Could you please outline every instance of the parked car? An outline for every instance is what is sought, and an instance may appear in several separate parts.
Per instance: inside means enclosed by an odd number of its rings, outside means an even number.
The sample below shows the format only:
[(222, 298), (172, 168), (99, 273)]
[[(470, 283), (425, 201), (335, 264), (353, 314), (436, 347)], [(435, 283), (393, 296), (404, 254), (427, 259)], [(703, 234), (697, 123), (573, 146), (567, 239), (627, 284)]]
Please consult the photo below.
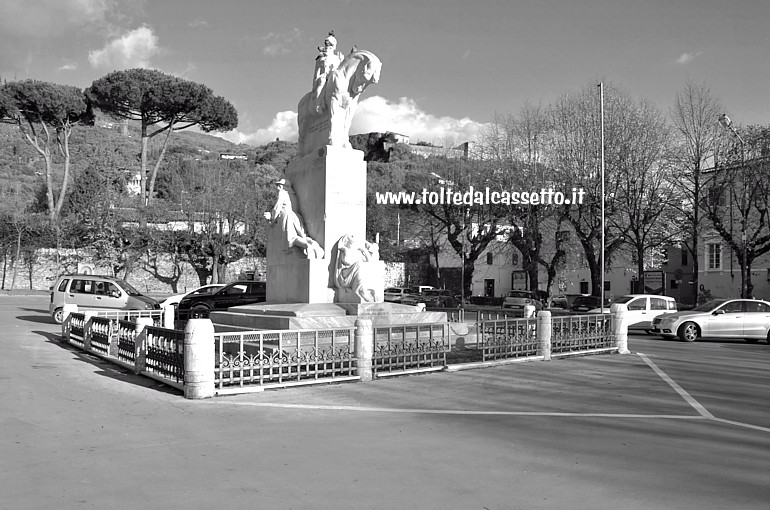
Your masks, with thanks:
[(186, 297), (191, 297), (201, 295), (208, 295), (225, 286), (225, 284), (209, 284), (197, 288), (189, 292), (185, 293), (176, 294), (168, 297), (164, 300), (160, 302), (160, 307), (163, 308), (167, 306), (177, 306), (182, 299)]
[(403, 297), (401, 302), (402, 304), (413, 305), (424, 302), (423, 297), (424, 292), (431, 290), (435, 290), (435, 287), (429, 286), (417, 286), (412, 288), (413, 292), (405, 295)]
[[(601, 299), (599, 296), (582, 296), (582, 295), (575, 298), (570, 306), (570, 311), (581, 313), (588, 313), (589, 311), (600, 307)], [(611, 302), (609, 298), (605, 298), (604, 303), (604, 307), (609, 307)]]
[(410, 294), (417, 294), (416, 290), (410, 287), (391, 287), (384, 290), (384, 301), (398, 303), (402, 303), (404, 297)]
[(534, 306), (536, 310), (540, 310), (543, 308), (543, 304), (536, 292), (523, 290), (511, 290), (504, 299), (502, 304), (502, 308), (521, 309), (523, 310), (525, 306), (530, 305)]
[[(628, 318), (628, 328), (650, 332), (652, 325), (652, 320), (659, 315), (677, 311), (677, 305), (674, 298), (661, 295), (633, 294), (619, 297), (613, 300), (614, 304), (618, 303), (625, 304), (628, 310), (627, 314)], [(587, 312), (590, 313), (610, 313), (610, 307), (604, 307), (601, 311), (598, 307)]]
[(551, 298), (551, 308), (560, 308), (564, 309), (568, 308), (568, 299), (566, 295), (558, 295)]
[(452, 291), (443, 289), (432, 289), (428, 290), (425, 290), (420, 297), (420, 301), (430, 308), (456, 308), (458, 305), (458, 301)]
[(683, 341), (691, 342), (701, 337), (714, 338), (742, 338), (752, 343), (765, 338), (770, 344), (770, 302), (762, 300), (744, 299), (716, 299), (698, 306), (690, 310), (664, 314), (655, 317), (652, 324), (651, 332), (666, 338), (673, 338), (678, 336)]
[(74, 304), (83, 309), (133, 310), (144, 310), (159, 309), (161, 305), (154, 299), (143, 295), (124, 280), (109, 276), (101, 275), (69, 274), (59, 277), (51, 290), (49, 312), (56, 323), (61, 323), (63, 319), (63, 308), (65, 304)]
[(212, 310), (225, 310), (231, 307), (262, 302), (266, 301), (266, 282), (262, 281), (244, 280), (230, 283), (210, 294), (204, 295), (189, 296), (182, 299), (177, 308), (177, 316), (179, 320), (187, 320), (191, 318), (206, 318)]

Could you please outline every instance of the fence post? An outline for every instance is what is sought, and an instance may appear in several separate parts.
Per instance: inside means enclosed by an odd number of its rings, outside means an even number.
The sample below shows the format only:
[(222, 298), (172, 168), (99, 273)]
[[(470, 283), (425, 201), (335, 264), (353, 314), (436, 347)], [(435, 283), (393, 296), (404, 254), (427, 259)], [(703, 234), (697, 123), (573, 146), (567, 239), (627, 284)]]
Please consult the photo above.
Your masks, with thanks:
[(119, 340), (119, 321), (116, 319), (110, 321), (109, 332), (109, 342), (108, 355), (115, 357), (118, 357), (119, 353), (119, 348), (118, 344)]
[(196, 318), (188, 320), (184, 333), (184, 397), (188, 399), (199, 399), (210, 398), (214, 396), (215, 342), (214, 337), (215, 330), (212, 321), (207, 318)]
[(163, 308), (163, 327), (167, 329), (174, 329), (175, 323), (174, 319), (175, 315), (175, 308), (173, 305), (169, 305)]
[(537, 325), (536, 332), (539, 345), (538, 350), (538, 355), (542, 355), (544, 360), (547, 361), (551, 361), (552, 345), (551, 341), (552, 331), (552, 321), (551, 312), (547, 310), (541, 310), (537, 315)]
[(613, 303), (610, 308), (611, 314), (611, 329), (614, 341), (616, 345), (619, 354), (629, 354), (630, 352), (627, 345), (628, 333), (628, 326), (627, 305), (623, 303)]
[(136, 333), (134, 341), (135, 356), (134, 371), (137, 375), (146, 370), (146, 355), (147, 347), (145, 327), (153, 324), (152, 318), (147, 318), (137, 317), (135, 324), (136, 324)]
[(523, 313), (524, 313), (523, 317), (526, 318), (532, 318), (535, 316), (536, 308), (534, 305), (525, 305), (523, 309)]
[(358, 374), (363, 382), (373, 381), (373, 369), (372, 362), (374, 347), (374, 335), (372, 319), (358, 319), (355, 321), (354, 342), (354, 354), (357, 360), (357, 368)]

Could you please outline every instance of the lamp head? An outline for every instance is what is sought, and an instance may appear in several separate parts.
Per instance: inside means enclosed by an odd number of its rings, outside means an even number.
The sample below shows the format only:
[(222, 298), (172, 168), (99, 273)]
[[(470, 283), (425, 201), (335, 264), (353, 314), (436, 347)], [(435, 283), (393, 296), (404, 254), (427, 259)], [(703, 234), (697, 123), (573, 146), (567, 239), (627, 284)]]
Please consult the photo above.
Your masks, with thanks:
[(718, 120), (722, 127), (727, 129), (731, 128), (732, 124), (731, 120), (730, 119), (726, 114), (722, 114), (719, 118)]

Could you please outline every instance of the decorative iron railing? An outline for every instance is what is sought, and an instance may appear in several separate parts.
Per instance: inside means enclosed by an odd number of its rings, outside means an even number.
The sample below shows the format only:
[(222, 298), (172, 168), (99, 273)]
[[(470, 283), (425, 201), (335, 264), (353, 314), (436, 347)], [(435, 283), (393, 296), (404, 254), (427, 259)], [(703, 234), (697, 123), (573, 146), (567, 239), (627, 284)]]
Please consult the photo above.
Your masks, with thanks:
[(537, 321), (533, 318), (526, 319), (522, 318), (509, 318), (507, 319), (481, 321), (477, 323), (477, 333), (478, 337), (477, 346), (482, 352), (482, 360), (487, 361), (534, 356), (538, 354), (539, 342), (537, 336)]
[[(142, 327), (134, 323), (119, 319), (111, 314), (90, 316), (82, 313), (70, 313), (65, 321), (64, 328), (66, 341), (86, 351), (133, 370), (138, 374), (143, 374), (178, 388), (183, 388), (184, 372), (184, 332), (147, 325)], [(147, 318), (153, 315), (139, 315)]]
[(144, 330), (145, 346), (146, 344), (145, 367), (146, 371), (172, 381), (179, 382), (184, 382), (184, 331), (174, 330), (152, 326), (147, 326)]
[(554, 354), (570, 352), (576, 352), (596, 349), (615, 348), (615, 341), (612, 335), (610, 314), (590, 314), (586, 315), (560, 316), (552, 317), (551, 349)]
[(118, 334), (117, 345), (118, 343), (117, 355), (118, 359), (131, 365), (135, 365), (136, 347), (135, 340), (137, 336), (137, 329), (135, 323), (121, 320), (118, 323)]
[(372, 360), (372, 368), (376, 375), (422, 369), (439, 369), (446, 366), (446, 355), (450, 350), (450, 335), (447, 322), (435, 324), (420, 324), (400, 325), (384, 327), (374, 327), (374, 350)]
[(214, 378), (215, 386), (219, 391), (235, 387), (254, 386), (258, 388), (268, 386), (272, 387), (303, 383), (326, 382), (357, 377), (354, 353), (354, 328), (336, 328), (338, 329), (262, 331), (215, 333), (215, 357)]

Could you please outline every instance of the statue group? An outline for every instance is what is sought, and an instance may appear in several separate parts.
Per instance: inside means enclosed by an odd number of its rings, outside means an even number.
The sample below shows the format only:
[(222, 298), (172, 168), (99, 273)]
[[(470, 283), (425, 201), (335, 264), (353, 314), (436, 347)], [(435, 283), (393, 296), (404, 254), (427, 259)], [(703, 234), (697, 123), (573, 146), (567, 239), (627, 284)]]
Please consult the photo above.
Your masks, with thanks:
[(337, 49), (337, 40), (331, 31), (322, 45), (318, 47), (319, 53), (316, 59), (312, 90), (301, 99), (298, 105), (298, 156), (303, 157), (322, 145), (328, 145), (349, 148), (349, 132), (357, 107), (360, 95), (372, 84), (378, 83), (382, 65), (378, 57), (368, 51), (353, 48), (346, 58)]
[[(334, 290), (334, 302), (372, 303), (382, 301), (384, 270), (376, 244), (365, 241), (365, 165), (361, 151), (353, 151), (349, 142), (349, 131), (361, 95), (369, 86), (379, 81), (382, 63), (373, 53), (355, 48), (346, 56), (337, 51), (337, 41), (333, 32), (329, 32), (316, 55), (311, 91), (300, 100), (298, 107), (298, 138), (297, 159), (289, 165), (283, 178), (276, 182), (278, 194), (275, 206), (264, 216), (269, 220), (272, 231), (269, 242), (280, 242), (280, 249), (274, 245), (268, 255), (268, 301), (271, 300), (270, 272), (272, 265), (280, 282), (291, 282), (286, 271), (307, 271), (307, 276), (296, 279), (315, 285), (322, 279), (313, 276), (320, 266), (329, 278), (324, 277), (325, 286)], [(326, 146), (351, 150), (329, 156)], [(302, 296), (319, 295), (312, 292), (300, 292)], [(301, 260), (317, 261), (305, 266)], [(303, 211), (308, 214), (309, 224), (303, 218)]]

